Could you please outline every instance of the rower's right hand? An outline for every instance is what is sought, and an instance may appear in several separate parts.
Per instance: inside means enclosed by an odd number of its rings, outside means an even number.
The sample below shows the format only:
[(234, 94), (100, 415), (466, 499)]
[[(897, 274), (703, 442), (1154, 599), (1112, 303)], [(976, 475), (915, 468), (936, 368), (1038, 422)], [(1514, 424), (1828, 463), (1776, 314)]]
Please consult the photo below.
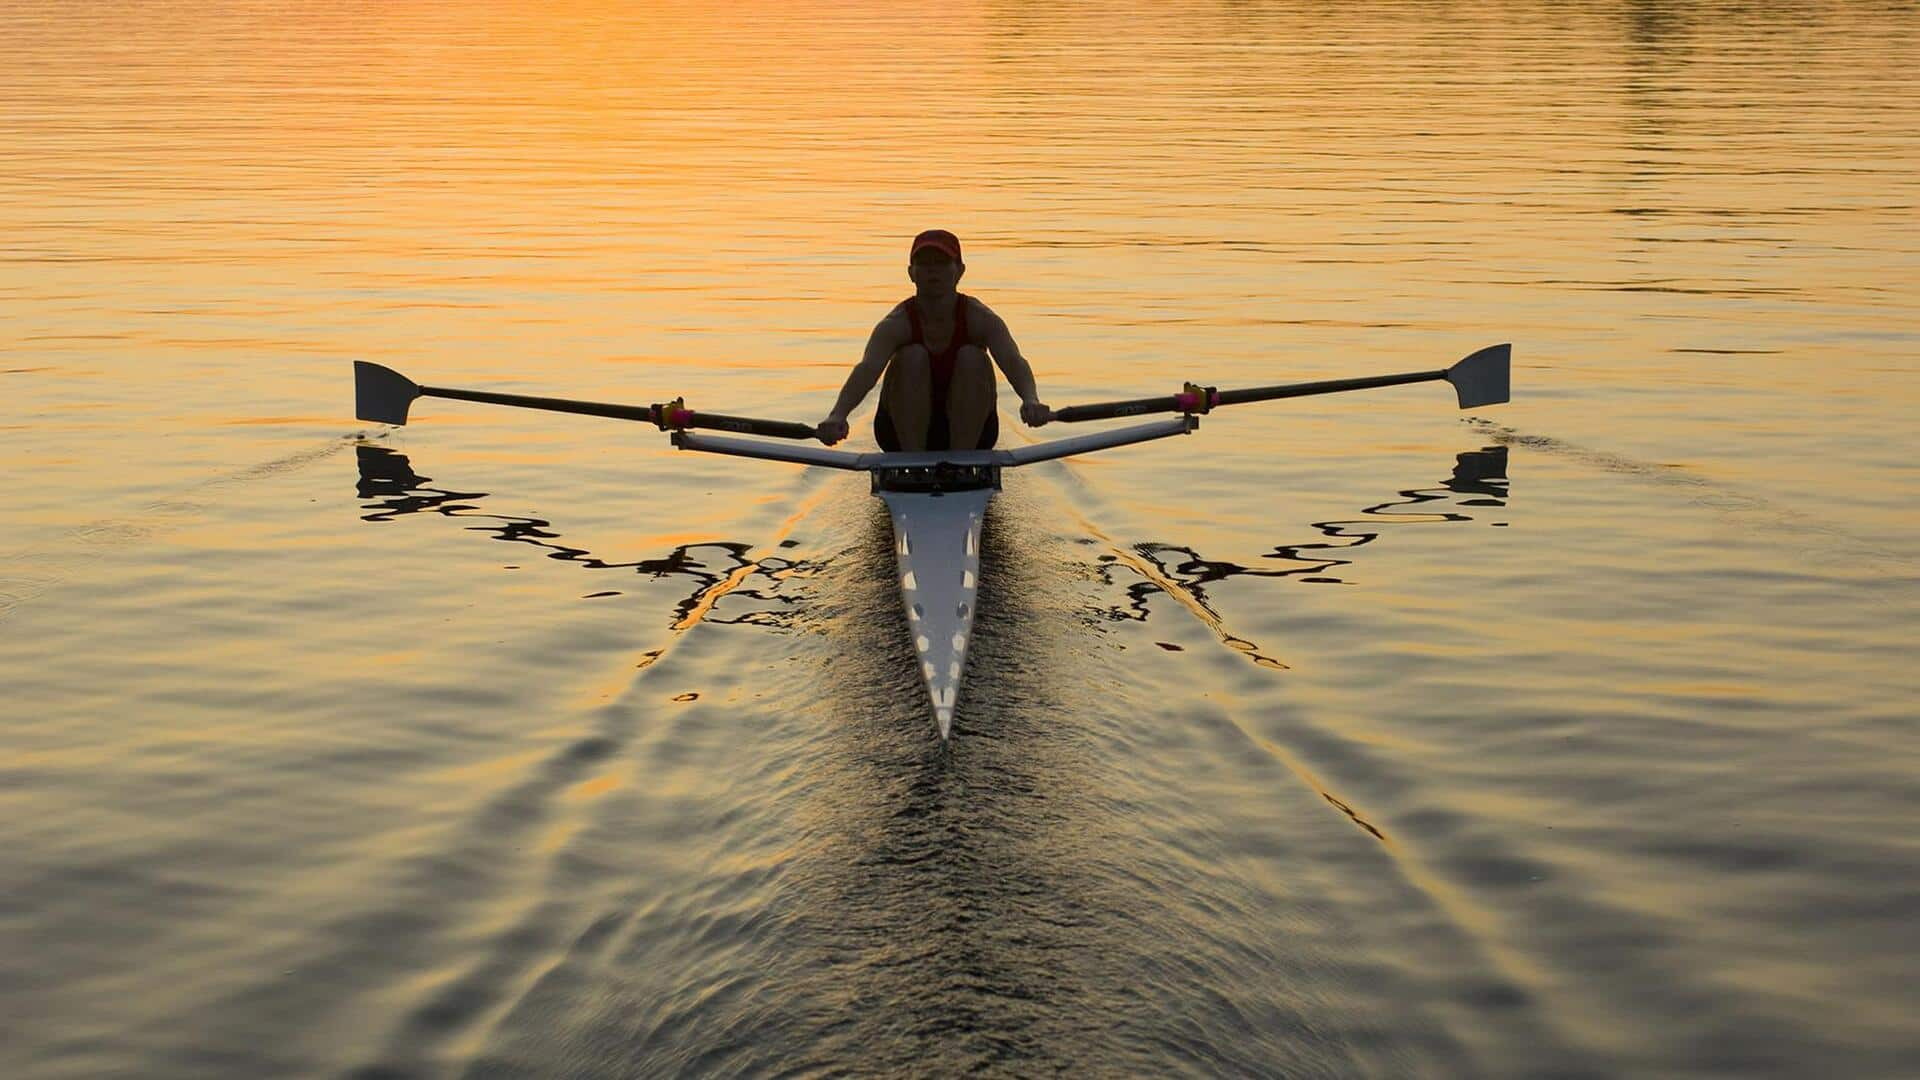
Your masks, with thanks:
[(831, 446), (845, 439), (849, 433), (849, 423), (843, 418), (830, 416), (816, 425), (816, 436), (822, 443)]

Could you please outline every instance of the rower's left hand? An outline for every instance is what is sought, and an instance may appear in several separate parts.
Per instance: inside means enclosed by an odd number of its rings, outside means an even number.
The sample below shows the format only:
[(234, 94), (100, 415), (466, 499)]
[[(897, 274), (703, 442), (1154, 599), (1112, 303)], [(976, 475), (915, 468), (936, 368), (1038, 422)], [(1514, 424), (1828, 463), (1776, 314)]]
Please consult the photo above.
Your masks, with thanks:
[(1022, 402), (1020, 413), (1022, 421), (1029, 426), (1038, 427), (1051, 421), (1053, 417), (1051, 409), (1043, 403), (1036, 401)]

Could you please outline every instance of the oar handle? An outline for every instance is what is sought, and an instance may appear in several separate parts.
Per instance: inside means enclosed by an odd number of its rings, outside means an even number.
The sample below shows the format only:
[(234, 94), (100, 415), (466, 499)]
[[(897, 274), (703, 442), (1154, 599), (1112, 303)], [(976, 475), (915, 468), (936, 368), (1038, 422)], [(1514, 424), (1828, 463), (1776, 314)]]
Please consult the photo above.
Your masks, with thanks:
[(1179, 395), (1070, 406), (1053, 410), (1052, 417), (1053, 421), (1072, 422), (1107, 419), (1164, 412), (1182, 411)]
[(665, 430), (700, 428), (787, 439), (804, 440), (817, 438), (817, 429), (813, 426), (799, 422), (740, 417), (663, 406), (667, 413), (664, 420), (655, 422)]
[(1052, 420), (1071, 422), (1112, 418), (1162, 412), (1180, 412), (1190, 414), (1205, 414), (1218, 402), (1219, 392), (1214, 388), (1187, 383), (1180, 392), (1169, 396), (1073, 406), (1052, 411)]

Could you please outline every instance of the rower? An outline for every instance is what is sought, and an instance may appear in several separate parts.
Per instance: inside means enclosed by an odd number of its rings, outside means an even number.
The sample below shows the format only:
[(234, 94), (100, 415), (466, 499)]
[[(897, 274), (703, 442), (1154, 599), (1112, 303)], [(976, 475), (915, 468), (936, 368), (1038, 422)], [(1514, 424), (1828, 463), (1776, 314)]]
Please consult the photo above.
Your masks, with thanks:
[(817, 438), (831, 446), (848, 435), (848, 417), (879, 381), (882, 389), (875, 421), (875, 438), (885, 451), (943, 451), (993, 448), (998, 436), (993, 367), (997, 365), (1021, 400), (1020, 417), (1029, 427), (1046, 424), (1053, 414), (1039, 399), (1032, 372), (1001, 318), (979, 300), (956, 292), (965, 270), (959, 239), (945, 229), (920, 232), (911, 243), (908, 273), (916, 294), (893, 308), (876, 327), (828, 416), (817, 425)]

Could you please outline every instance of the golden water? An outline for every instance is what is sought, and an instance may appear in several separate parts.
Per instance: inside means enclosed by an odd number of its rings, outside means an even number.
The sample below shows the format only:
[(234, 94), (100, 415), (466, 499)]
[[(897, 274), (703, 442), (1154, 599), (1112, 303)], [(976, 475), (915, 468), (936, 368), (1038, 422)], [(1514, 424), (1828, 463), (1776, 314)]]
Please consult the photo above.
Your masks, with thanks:
[[(0, 434), (8, 497), (0, 516), (0, 1073), (8, 1076), (1045, 1074), (1132, 1075), (1911, 1075), (1920, 1064), (1913, 1024), (1920, 547), (1914, 540), (1920, 277), (1920, 26), (1904, 5), (1426, 4), (902, 4), (15, 2), (0, 10)], [(1006, 316), (1053, 405), (1167, 392), (1189, 379), (1229, 386), (1436, 368), (1491, 342), (1514, 342), (1516, 401), (1464, 417), (1428, 385), (1222, 411), (1191, 437), (1011, 474), (991, 524), (978, 636), (954, 746), (942, 752), (917, 692), (880, 509), (850, 477), (674, 452), (644, 427), (427, 400), (399, 433), (352, 420), (348, 361), (371, 358), (429, 383), (819, 419), (876, 319), (905, 293), (905, 240), (937, 224), (967, 242), (966, 289)]]

